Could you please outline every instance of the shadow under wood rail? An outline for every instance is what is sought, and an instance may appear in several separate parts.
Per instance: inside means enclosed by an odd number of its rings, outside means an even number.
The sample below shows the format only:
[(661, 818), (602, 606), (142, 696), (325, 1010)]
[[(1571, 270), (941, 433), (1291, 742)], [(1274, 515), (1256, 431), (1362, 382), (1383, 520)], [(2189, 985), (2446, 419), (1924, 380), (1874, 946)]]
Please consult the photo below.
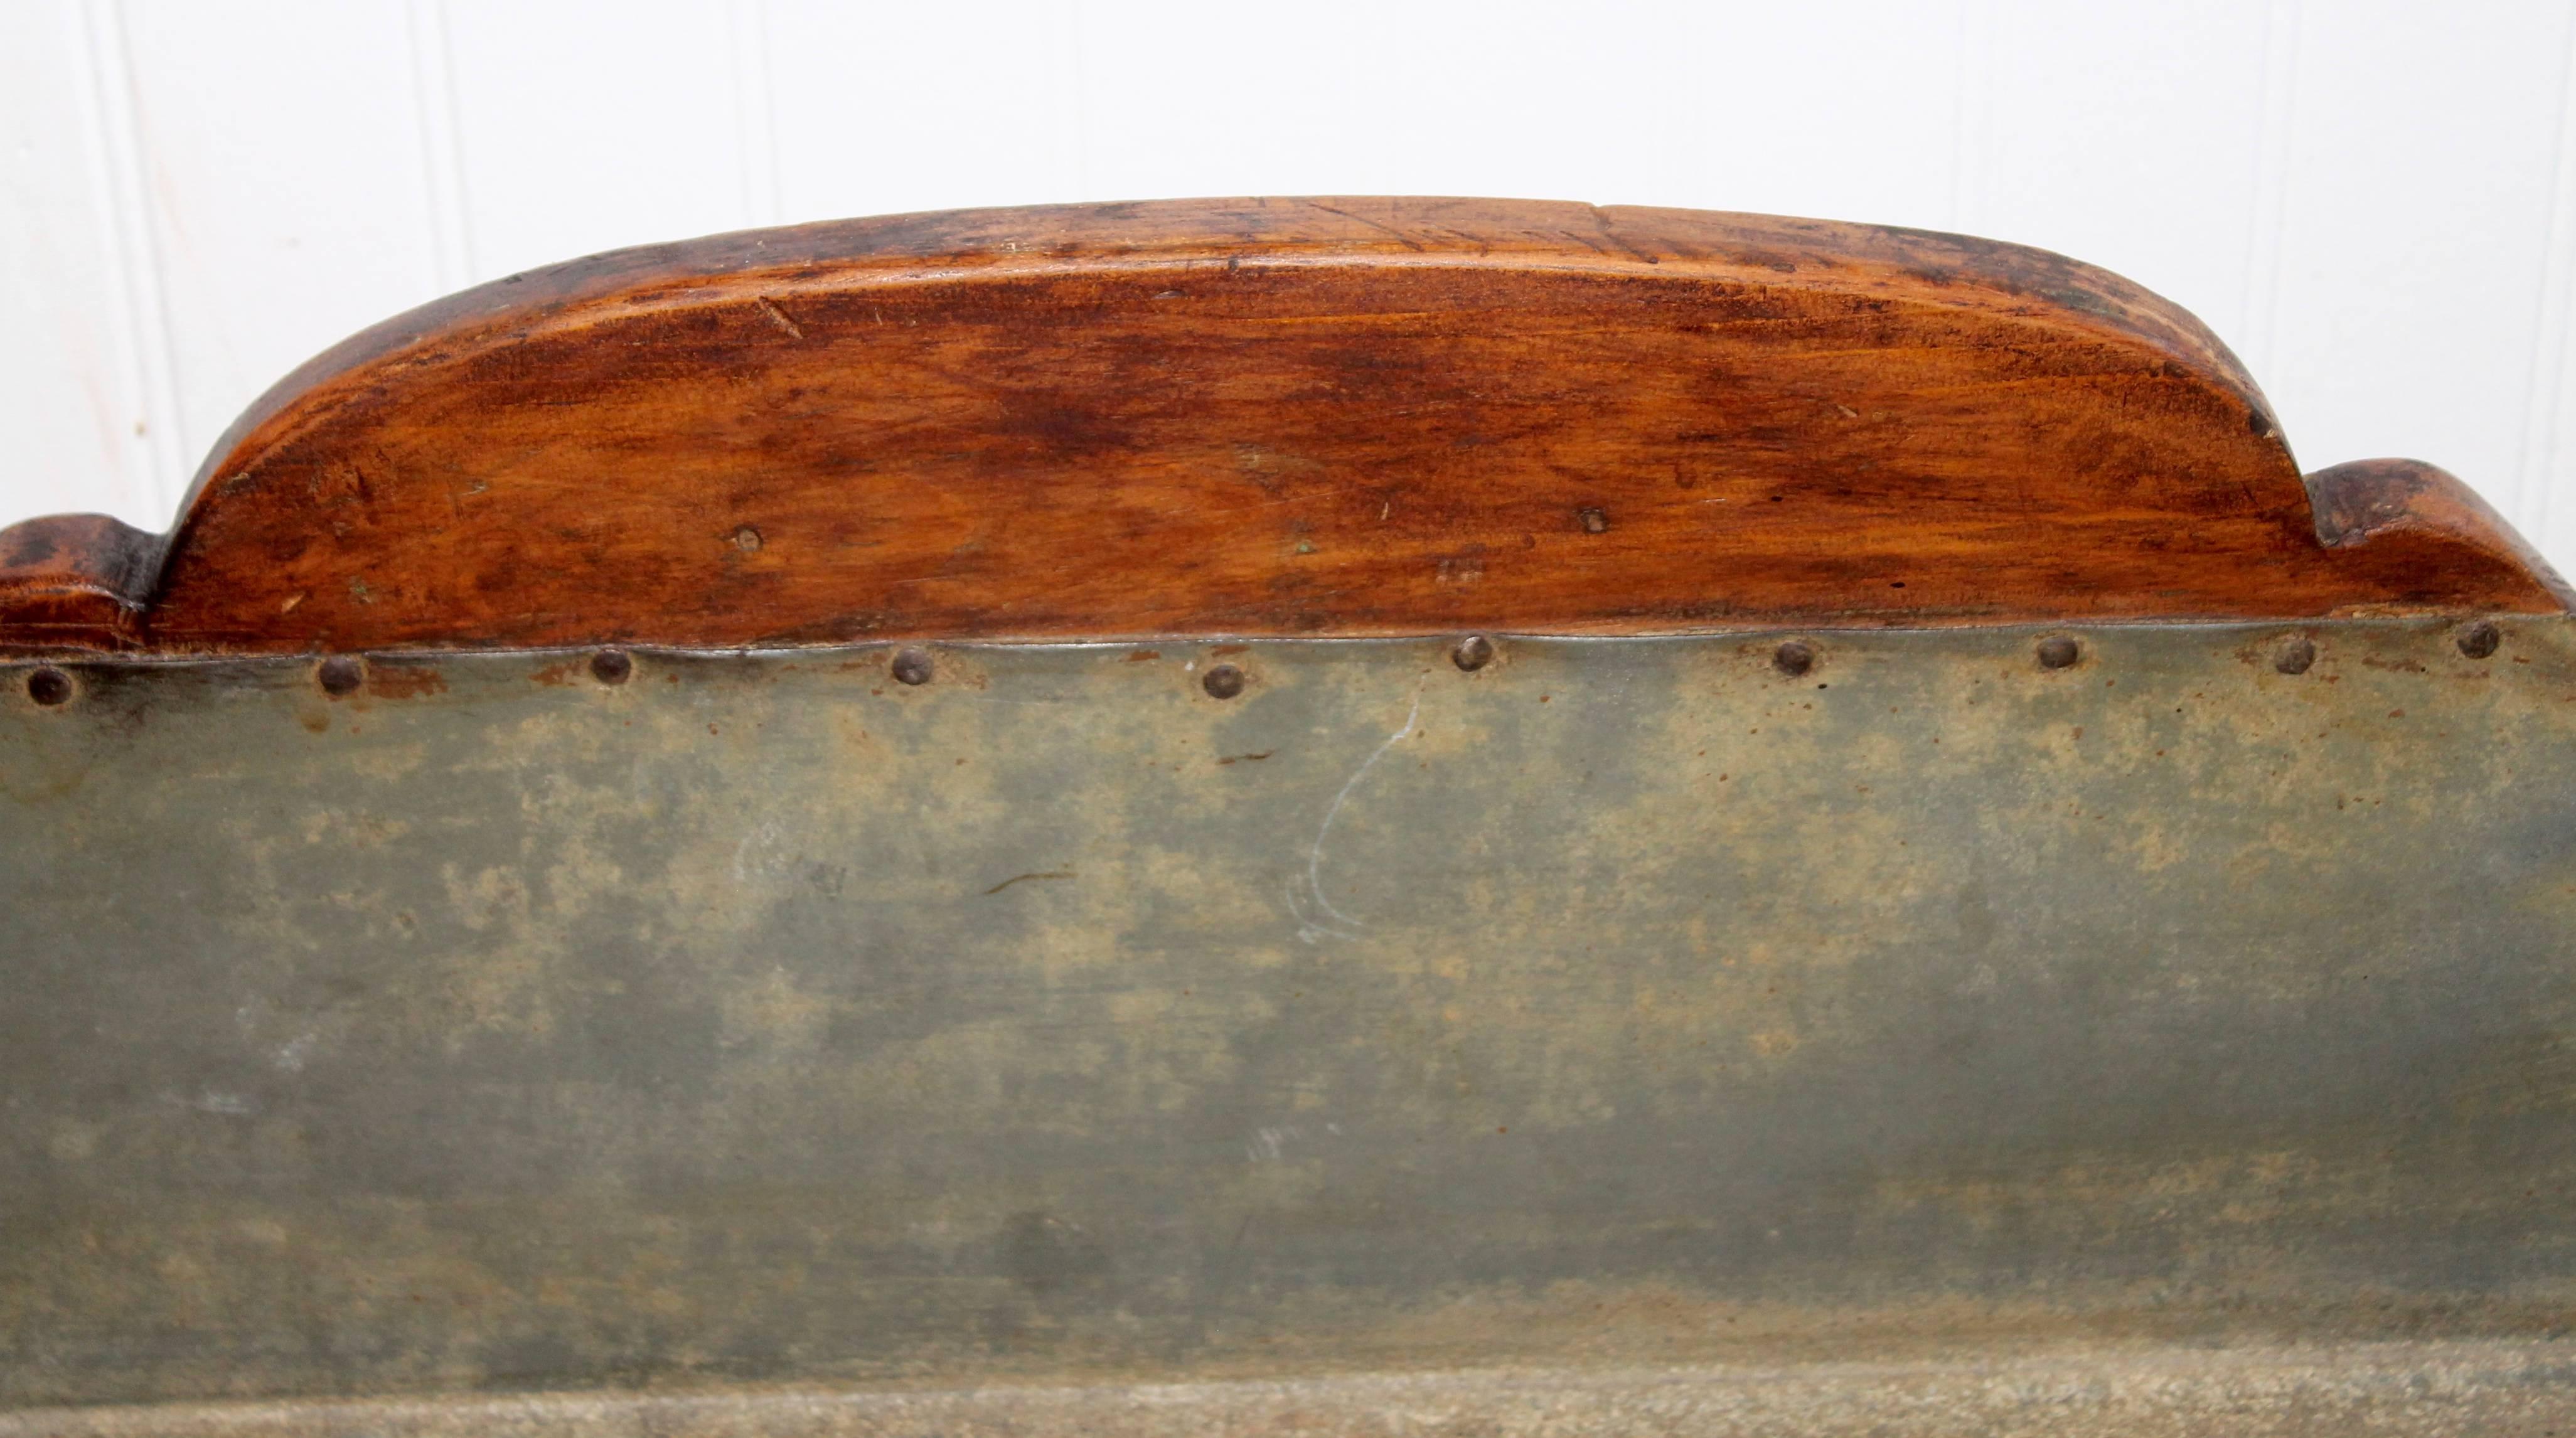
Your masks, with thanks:
[(0, 649), (239, 653), (594, 644), (733, 646), (866, 640), (1417, 634), (1469, 629), (1615, 635), (1774, 624), (1863, 626), (2314, 617), (2385, 612), (2563, 612), (2567, 588), (2477, 496), (2438, 468), (2390, 459), (2300, 474), (2252, 378), (2191, 315), (2115, 276), (2044, 252), (1953, 235), (1747, 215), (1482, 200), (1201, 201), (961, 212), (817, 224), (619, 251), (489, 283), (364, 331), (284, 379), (220, 440), (166, 540), (94, 515), (37, 519), (0, 533)]

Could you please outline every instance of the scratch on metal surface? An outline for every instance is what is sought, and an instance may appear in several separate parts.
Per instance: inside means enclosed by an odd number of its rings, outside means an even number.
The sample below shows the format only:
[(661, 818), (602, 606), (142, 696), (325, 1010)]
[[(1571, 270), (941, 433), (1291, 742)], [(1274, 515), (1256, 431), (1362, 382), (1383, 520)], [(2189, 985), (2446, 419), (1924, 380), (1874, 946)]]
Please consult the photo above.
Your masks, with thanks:
[(255, 1104), (241, 1095), (205, 1089), (194, 1097), (173, 1093), (163, 1094), (164, 1101), (174, 1105), (205, 1113), (236, 1117), (250, 1116), (256, 1112)]
[(1327, 809), (1309, 853), (1305, 876), (1305, 897), (1312, 902), (1321, 919), (1307, 909), (1292, 880), (1288, 895), (1292, 913), (1299, 921), (1298, 938), (1311, 945), (1324, 937), (1351, 937), (1364, 922), (1338, 909), (1324, 893), (1320, 873), (1326, 842), (1339, 815), (1355, 788), (1394, 745), (1412, 732), (1420, 714), (1421, 692), (1418, 684), (1406, 720), (1368, 755), (1346, 780)]
[(1050, 871), (1026, 872), (1009, 878), (983, 891), (984, 896), (996, 895), (1017, 884), (1027, 881), (1066, 879), (1076, 877), (1075, 870), (1065, 869)]

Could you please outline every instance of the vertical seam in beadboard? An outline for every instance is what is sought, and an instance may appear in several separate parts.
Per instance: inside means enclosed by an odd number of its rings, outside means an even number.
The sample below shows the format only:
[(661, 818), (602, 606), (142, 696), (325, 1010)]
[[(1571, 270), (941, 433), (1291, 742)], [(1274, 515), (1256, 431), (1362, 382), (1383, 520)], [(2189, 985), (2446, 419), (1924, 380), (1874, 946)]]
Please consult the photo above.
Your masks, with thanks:
[(745, 224), (754, 227), (778, 224), (781, 217), (778, 152), (768, 38), (768, 18), (765, 0), (729, 0), (726, 9), (727, 33), (731, 55), (738, 165)]
[(1993, 0), (1959, 0), (1957, 33), (1955, 45), (1952, 120), (1952, 179), (1948, 225), (1954, 230), (1975, 231), (1989, 223), (1993, 184)]
[(1084, 60), (1085, 25), (1082, 0), (1057, 0), (1056, 16), (1063, 48), (1061, 60), (1066, 72), (1061, 82), (1071, 98), (1066, 135), (1070, 145), (1072, 190), (1067, 198), (1085, 201), (1096, 198), (1090, 193), (1087, 114), (1089, 97)]
[(87, 0), (82, 7), (83, 44), (89, 65), (88, 90), (105, 170), (106, 195), (137, 410), (136, 433), (143, 441), (146, 496), (157, 520), (167, 524), (188, 481), (188, 449), (178, 407), (175, 347), (153, 224), (139, 109), (121, 0)]
[(415, 110), (431, 234), (434, 293), (445, 294), (473, 283), (477, 268), (465, 192), (456, 100), (444, 0), (409, 0), (406, 10)]
[[(123, 241), (113, 161), (100, 92), (100, 66), (89, 11), (94, 0), (56, 0), (72, 45), (71, 70), (79, 112), (91, 212), (109, 261), (106, 267), (107, 347), (114, 370), (115, 392), (106, 413), (101, 455), (107, 467), (108, 502), (77, 507), (111, 509), (129, 520), (144, 518), (152, 500), (147, 448), (135, 444), (146, 405), (130, 281), (122, 260)], [(39, 513), (75, 507), (51, 500), (39, 506)]]
[(2571, 323), (2571, 288), (2576, 288), (2576, 3), (2570, 3), (2562, 44), (2558, 126), (2554, 149), (2551, 196), (2544, 230), (2538, 311), (2526, 384), (2525, 421), (2508, 514), (2531, 540), (2547, 550), (2556, 548), (2550, 526), (2559, 474), (2558, 451), (2565, 425), (2567, 364)]
[(2302, 0), (2271, 0), (2265, 12), (2261, 90), (2252, 158), (2252, 189), (2244, 272), (2239, 299), (2244, 360), (2259, 386), (2270, 376), (2275, 355), (2280, 273), (2285, 245), (2290, 171), (2292, 166), (2302, 22)]

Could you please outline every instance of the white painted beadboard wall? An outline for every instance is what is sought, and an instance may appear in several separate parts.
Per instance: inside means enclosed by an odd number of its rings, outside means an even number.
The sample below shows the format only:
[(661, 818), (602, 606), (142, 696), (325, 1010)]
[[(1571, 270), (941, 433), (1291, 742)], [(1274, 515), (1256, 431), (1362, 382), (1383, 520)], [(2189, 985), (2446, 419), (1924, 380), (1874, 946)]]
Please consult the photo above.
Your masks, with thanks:
[(91, 508), (160, 528), (228, 420), (271, 380), (342, 335), (455, 287), (625, 243), (814, 218), (990, 204), (1252, 193), (1478, 194), (1764, 211), (1960, 230), (2044, 246), (2117, 270), (2191, 307), (2237, 349), (2266, 387), (2305, 466), (2397, 453), (2454, 468), (2576, 573), (2576, 372), (2569, 355), (2576, 259), (2576, 0), (1933, 0), (1796, 4), (1333, 0), (1281, 5), (1005, 0), (954, 6), (778, 0), (0, 0), (0, 519)]

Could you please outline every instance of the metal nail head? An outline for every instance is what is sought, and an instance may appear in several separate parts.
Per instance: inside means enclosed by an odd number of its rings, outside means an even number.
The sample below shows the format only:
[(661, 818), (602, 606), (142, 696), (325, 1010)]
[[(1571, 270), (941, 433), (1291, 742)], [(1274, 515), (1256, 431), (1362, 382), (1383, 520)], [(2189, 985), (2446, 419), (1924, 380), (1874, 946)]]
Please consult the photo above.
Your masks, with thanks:
[(364, 684), (366, 667), (361, 659), (349, 655), (334, 655), (322, 660), (316, 671), (317, 682), (328, 695), (340, 697), (354, 693)]

